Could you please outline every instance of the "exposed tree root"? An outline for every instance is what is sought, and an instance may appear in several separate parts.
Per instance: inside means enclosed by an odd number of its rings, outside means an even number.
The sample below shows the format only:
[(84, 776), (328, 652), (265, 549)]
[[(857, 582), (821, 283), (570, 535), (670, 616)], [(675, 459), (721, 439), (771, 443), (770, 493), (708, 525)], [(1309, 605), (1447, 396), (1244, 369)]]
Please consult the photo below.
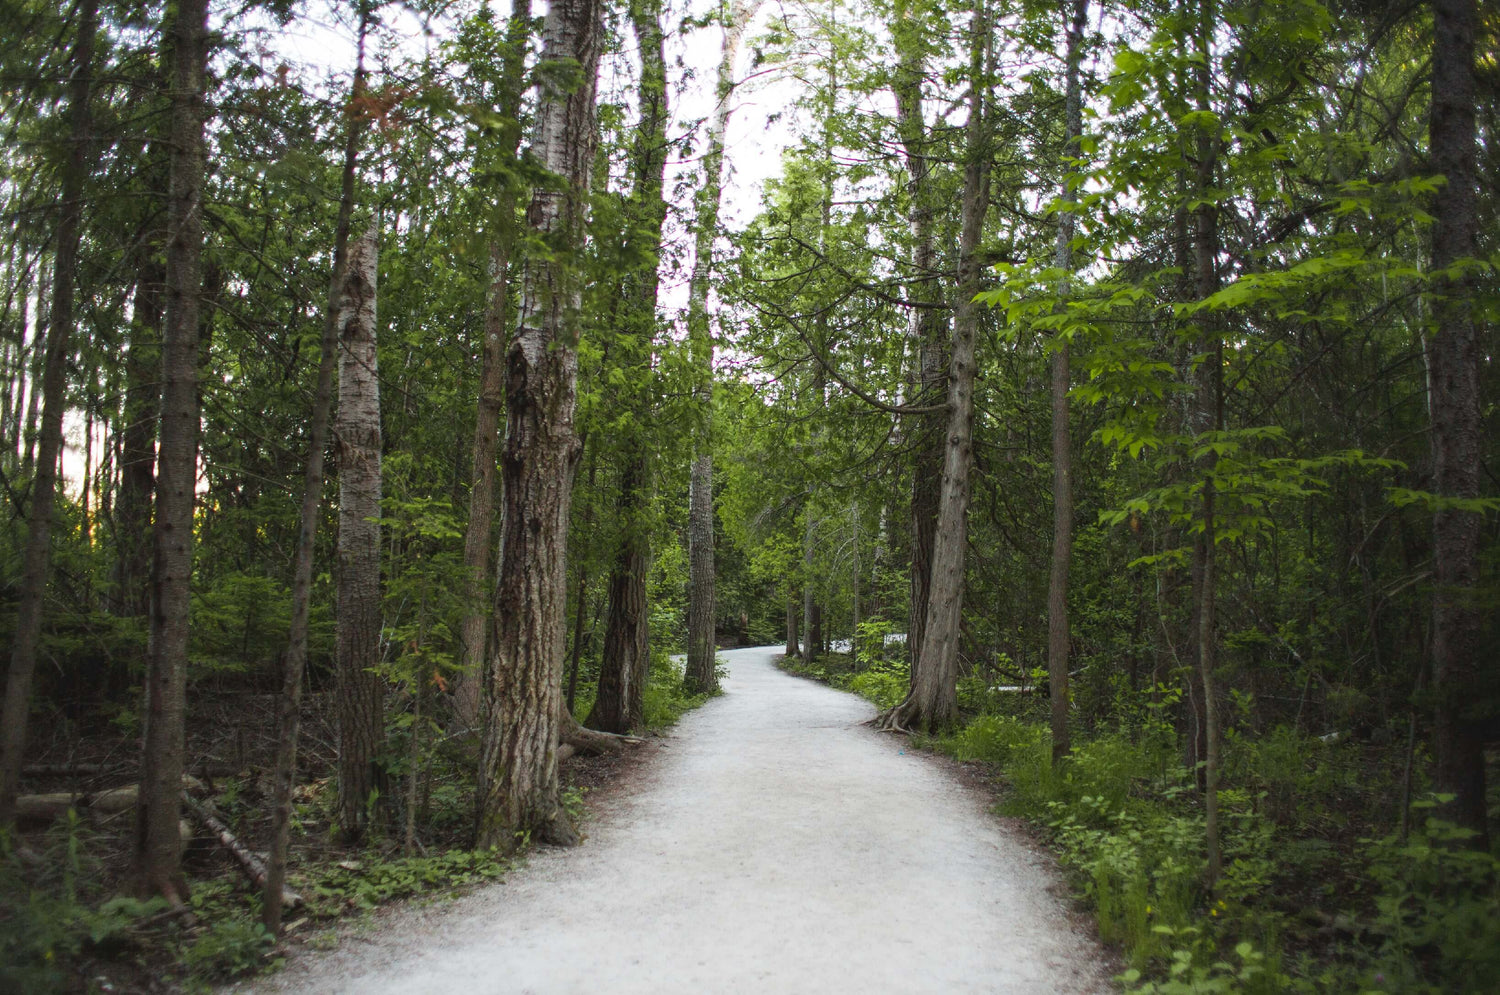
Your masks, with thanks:
[(579, 845), (581, 838), (576, 828), (565, 812), (559, 809), (534, 829), (533, 838), (536, 842), (555, 846), (570, 847)]
[(560, 732), (560, 741), (563, 746), (571, 748), (571, 754), (590, 756), (618, 752), (629, 746), (636, 746), (646, 741), (639, 737), (604, 732), (588, 729), (579, 724), (572, 716), (565, 713), (562, 720)]

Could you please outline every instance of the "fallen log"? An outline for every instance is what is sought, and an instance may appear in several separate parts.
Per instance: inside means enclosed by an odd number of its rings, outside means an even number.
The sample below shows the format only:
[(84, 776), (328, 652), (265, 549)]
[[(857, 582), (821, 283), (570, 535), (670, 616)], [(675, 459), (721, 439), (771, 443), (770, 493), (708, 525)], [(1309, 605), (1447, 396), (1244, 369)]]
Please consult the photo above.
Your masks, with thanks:
[(27, 825), (49, 823), (63, 817), (70, 808), (83, 807), (85, 797), (75, 792), (58, 792), (53, 793), (17, 796), (15, 803), (15, 817), (18, 824)]
[(79, 763), (40, 763), (24, 765), (22, 772), (23, 777), (78, 777), (122, 773), (129, 770), (128, 764)]
[[(213, 810), (210, 803), (200, 802), (185, 790), (182, 794), (183, 803), (199, 822), (212, 832), (221, 844), (232, 853), (244, 874), (256, 888), (264, 890), (267, 879), (267, 870), (263, 860), (240, 841), (223, 821), (219, 819)], [(284, 908), (295, 908), (303, 903), (302, 897), (292, 890), (283, 888), (282, 901)]]

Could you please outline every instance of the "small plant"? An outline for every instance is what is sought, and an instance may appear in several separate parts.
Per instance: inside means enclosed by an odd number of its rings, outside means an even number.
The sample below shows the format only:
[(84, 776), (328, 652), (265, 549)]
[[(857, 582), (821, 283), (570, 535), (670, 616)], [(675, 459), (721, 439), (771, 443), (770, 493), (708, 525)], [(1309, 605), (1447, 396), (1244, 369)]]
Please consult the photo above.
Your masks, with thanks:
[(241, 911), (213, 921), (204, 932), (183, 949), (181, 960), (192, 976), (202, 982), (230, 978), (258, 968), (274, 945), (274, 940), (263, 924)]

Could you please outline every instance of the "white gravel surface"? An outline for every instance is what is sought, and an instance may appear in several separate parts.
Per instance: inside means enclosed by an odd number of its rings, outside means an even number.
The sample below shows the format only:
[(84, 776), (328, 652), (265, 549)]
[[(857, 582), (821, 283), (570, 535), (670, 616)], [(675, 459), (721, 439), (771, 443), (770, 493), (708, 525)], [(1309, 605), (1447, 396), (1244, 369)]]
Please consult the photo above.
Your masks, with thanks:
[(939, 760), (906, 750), (906, 740), (863, 727), (874, 711), (863, 699), (776, 671), (771, 647), (726, 652), (725, 694), (685, 717), (629, 790), (603, 803), (580, 848), (541, 851), (504, 881), (452, 903), (404, 909), (343, 934), (337, 950), (299, 953), (282, 972), (237, 988), (240, 992), (399, 993), (865, 993), (1102, 993), (1114, 991), (1102, 950), (1069, 917), (1049, 860), (985, 808), (985, 800)]

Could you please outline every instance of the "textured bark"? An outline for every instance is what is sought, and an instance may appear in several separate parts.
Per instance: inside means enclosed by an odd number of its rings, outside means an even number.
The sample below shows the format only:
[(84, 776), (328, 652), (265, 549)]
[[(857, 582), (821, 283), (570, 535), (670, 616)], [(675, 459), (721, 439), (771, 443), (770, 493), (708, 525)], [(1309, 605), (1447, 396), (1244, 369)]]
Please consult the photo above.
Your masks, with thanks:
[[(461, 622), (461, 672), (455, 683), (453, 697), (456, 716), (462, 728), (479, 724), (485, 675), (487, 621), (486, 595), (490, 592), (491, 551), (494, 545), (494, 512), (497, 475), (496, 453), (504, 395), (504, 363), (506, 335), (510, 320), (510, 275), (515, 238), (514, 217), (518, 200), (515, 192), (506, 189), (497, 208), (498, 227), (490, 247), (490, 283), (484, 323), (479, 392), (473, 447), (471, 491), (464, 549), (466, 611)], [(507, 28), (497, 112), (505, 122), (516, 122), (520, 115), (526, 44), (531, 28), (531, 0), (514, 0)], [(519, 147), (520, 128), (507, 124), (500, 152), (505, 159), (514, 161)]]
[(712, 692), (718, 688), (715, 670), (716, 639), (713, 542), (712, 457), (708, 452), (700, 452), (694, 460), (691, 471), (689, 515), (689, 550), (690, 590), (688, 610), (688, 640), (685, 685), (690, 693)]
[(689, 577), (688, 631), (685, 685), (692, 694), (717, 691), (715, 669), (715, 615), (711, 440), (713, 364), (713, 348), (707, 302), (713, 267), (713, 246), (717, 233), (721, 197), (724, 136), (731, 113), (734, 62), (745, 32), (760, 0), (737, 0), (729, 10), (716, 77), (716, 105), (708, 127), (703, 182), (696, 199), (694, 264), (690, 281), (688, 320), (690, 349), (699, 380), (694, 392), (699, 407), (701, 423), (695, 439), (689, 498)]
[(513, 849), (525, 835), (543, 842), (570, 844), (578, 839), (561, 804), (558, 767), (566, 589), (566, 540), (573, 476), (580, 449), (574, 420), (581, 279), (572, 261), (581, 245), (593, 154), (595, 93), (602, 36), (602, 9), (598, 0), (559, 0), (549, 7), (543, 31), (542, 68), (576, 65), (575, 88), (562, 89), (566, 74), (539, 72), (538, 129), (533, 150), (540, 164), (560, 182), (534, 191), (526, 218), (530, 232), (555, 251), (528, 255), (521, 269), (519, 324), (506, 353), (506, 435), (502, 460), (501, 541), (491, 634), (491, 656), (479, 785), (478, 844)]
[(0, 399), (0, 418), (4, 421), (5, 429), (0, 440), (0, 459), (7, 468), (18, 464), (25, 396), (27, 388), (27, 359), (30, 348), (26, 340), (29, 317), (29, 299), (31, 291), (32, 269), (23, 262), (18, 274), (13, 250), (7, 273), (12, 282), (11, 294), (15, 299), (17, 314), (15, 323), (16, 333), (13, 352), (8, 345), (3, 395)]
[(788, 597), (785, 616), (786, 634), (785, 656), (789, 659), (797, 657), (800, 653), (798, 626), (798, 607), (795, 601)]
[[(897, 108), (897, 132), (901, 144), (908, 191), (907, 221), (911, 236), (908, 336), (916, 358), (911, 403), (915, 406), (933, 405), (945, 388), (950, 342), (948, 311), (942, 308), (934, 218), (936, 193), (931, 178), (930, 138), (923, 110), (922, 84), (926, 77), (925, 40), (910, 2), (904, 0), (896, 5), (892, 34), (899, 57), (894, 86)], [(911, 658), (910, 678), (914, 687), (921, 674), (920, 649), (925, 631), (933, 547), (941, 485), (945, 413), (938, 411), (908, 416), (914, 452), (912, 486), (909, 509), (911, 534), (910, 601), (907, 648)]]
[[(1435, 305), (1436, 332), (1428, 344), (1433, 491), (1443, 500), (1479, 498), (1484, 446), (1480, 382), (1481, 352), (1473, 277), (1451, 268), (1477, 254), (1475, 41), (1479, 21), (1474, 0), (1435, 0), (1430, 145), (1434, 170), (1447, 180), (1437, 195), (1432, 248), (1432, 273), (1440, 294)], [(1441, 811), (1445, 817), (1477, 834), (1471, 842), (1479, 849), (1488, 849), (1484, 747), (1486, 726), (1494, 719), (1495, 662), (1484, 653), (1483, 632), (1487, 605), (1480, 591), (1479, 550), (1481, 514), (1448, 505), (1434, 514), (1433, 687), (1436, 700), (1434, 738), (1436, 788), (1455, 797)]]
[[(1069, 343), (1061, 336), (1054, 344), (1051, 366), (1054, 531), (1048, 600), (1049, 633), (1048, 652), (1052, 762), (1057, 765), (1071, 750), (1068, 723), (1070, 634), (1067, 606), (1068, 579), (1071, 564), (1073, 519), (1072, 458), (1068, 419), (1068, 393), (1070, 386)], [(1073, 261), (1071, 244), (1075, 228), (1073, 209), (1077, 168), (1070, 162), (1078, 156), (1081, 125), (1080, 49), (1087, 16), (1087, 0), (1075, 0), (1067, 30), (1064, 164), (1054, 266), (1059, 270), (1058, 311), (1066, 310)]]
[(121, 616), (146, 617), (149, 607), (149, 591), (151, 506), (155, 483), (155, 441), (159, 400), (160, 347), (163, 315), (161, 299), (164, 274), (153, 245), (147, 249), (137, 279), (125, 366), (126, 382), (120, 455), (120, 479), (116, 510), (116, 532), (118, 548), (116, 575), (116, 596)]
[[(1222, 859), (1219, 836), (1218, 803), (1220, 734), (1215, 679), (1216, 659), (1216, 575), (1215, 470), (1217, 458), (1211, 451), (1203, 463), (1202, 531), (1198, 540), (1201, 568), (1197, 623), (1199, 674), (1203, 694), (1202, 707), (1205, 752), (1203, 769), (1207, 857), (1204, 886), (1213, 890), (1221, 873)], [(1205, 128), (1197, 136), (1196, 208), (1193, 213), (1196, 288), (1199, 300), (1205, 300), (1219, 290), (1217, 208), (1212, 198), (1219, 151), (1219, 137)], [(1198, 315), (1202, 328), (1202, 348), (1208, 357), (1197, 378), (1198, 433), (1222, 430), (1223, 344), (1209, 311)], [(1211, 110), (1211, 43), (1216, 25), (1214, 0), (1200, 0), (1197, 44), (1202, 58), (1195, 66), (1198, 110)]]
[(54, 258), (53, 301), (42, 380), (43, 410), (38, 464), (33, 484), (19, 600), (7, 678), (0, 735), (0, 829), (12, 823), (26, 740), (30, 696), (42, 626), (43, 604), (50, 563), (50, 542), (66, 394), (66, 381), (81, 224), (83, 189), (88, 176), (92, 127), (92, 63), (98, 24), (98, 0), (79, 0), (75, 40), (70, 59), (72, 78), (68, 89), (70, 149), (63, 169), (61, 203)]
[[(299, 520), (298, 543), (294, 554), (288, 646), (283, 659), (282, 688), (278, 711), (277, 752), (272, 773), (271, 840), (262, 899), (262, 921), (273, 936), (280, 932), (300, 724), (302, 686), (307, 654), (316, 532), (324, 480), (324, 466), (333, 396), (333, 378), (338, 356), (340, 311), (352, 215), (357, 161), (363, 117), (352, 113), (347, 115), (339, 207), (334, 238), (333, 262), (321, 336), (317, 384), (309, 419), (308, 443)], [(364, 57), (370, 18), (367, 8), (362, 9), (355, 69), (350, 96), (352, 105), (363, 95), (366, 80)]]
[(814, 631), (813, 620), (815, 604), (812, 579), (815, 550), (816, 524), (809, 507), (804, 513), (802, 606), (801, 605), (804, 641), (802, 651), (802, 662), (809, 662), (820, 652), (821, 647)]
[(376, 342), (377, 232), (373, 226), (352, 248), (346, 265), (337, 318), (339, 350), (338, 414), (335, 426), (340, 492), (337, 583), (336, 636), (339, 761), (338, 817), (341, 834), (349, 842), (360, 840), (368, 826), (370, 801), (382, 778), (375, 762), (383, 743), (383, 685), (374, 669), (380, 661), (381, 601), (380, 570), (381, 436)]
[(969, 113), (963, 194), (957, 294), (948, 382), (948, 421), (926, 625), (917, 659), (921, 661), (920, 672), (905, 700), (878, 718), (879, 727), (892, 730), (936, 732), (951, 726), (957, 715), (956, 685), (963, 595), (972, 448), (977, 312), (973, 299), (980, 286), (980, 265), (977, 252), (989, 198), (989, 131), (983, 79), (990, 63), (991, 31), (989, 9), (982, 3), (973, 15)]
[(52, 271), (42, 267), (38, 282), (38, 311), (29, 372), (25, 415), (21, 430), (22, 449), (21, 460), (21, 477), (30, 477), (35, 463), (40, 402), (44, 377), (46, 329), (50, 327), (52, 291)]
[(638, 433), (651, 416), (652, 358), (659, 284), (657, 262), (667, 208), (663, 197), (669, 111), (666, 84), (666, 62), (659, 0), (634, 0), (629, 11), (642, 66), (638, 97), (641, 113), (632, 151), (633, 190), (628, 213), (627, 258), (642, 260), (624, 278), (626, 336), (634, 362), (631, 377), (636, 387), (626, 401), (639, 421), (626, 441), (617, 510), (622, 534), (608, 583), (608, 612), (596, 703), (586, 725), (620, 734), (644, 724), (644, 689), (649, 670), (649, 618), (646, 583), (651, 561), (648, 518), (653, 474), (648, 451)]
[(209, 36), (207, 0), (179, 0), (169, 32), (171, 109), (165, 285), (166, 297), (162, 352), (162, 394), (153, 547), (149, 650), (146, 680), (142, 772), (133, 857), (139, 890), (179, 903), (188, 897), (180, 866), (180, 787), (183, 768), (196, 465), (200, 410), (198, 380), (202, 278), (205, 88)]
[[(643, 692), (648, 666), (649, 622), (645, 579), (650, 567), (649, 551), (645, 539), (632, 524), (626, 529), (633, 534), (623, 540), (610, 574), (608, 590), (608, 618), (595, 703), (585, 723), (589, 728), (616, 733), (628, 733), (641, 722), (643, 715)], [(622, 482), (622, 506), (628, 493), (641, 493), (629, 473)], [(621, 506), (622, 513), (639, 514), (639, 508)]]

